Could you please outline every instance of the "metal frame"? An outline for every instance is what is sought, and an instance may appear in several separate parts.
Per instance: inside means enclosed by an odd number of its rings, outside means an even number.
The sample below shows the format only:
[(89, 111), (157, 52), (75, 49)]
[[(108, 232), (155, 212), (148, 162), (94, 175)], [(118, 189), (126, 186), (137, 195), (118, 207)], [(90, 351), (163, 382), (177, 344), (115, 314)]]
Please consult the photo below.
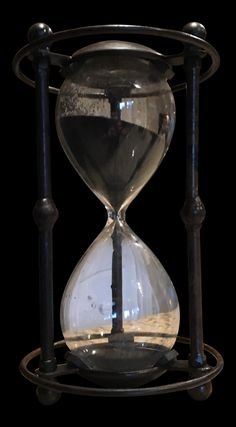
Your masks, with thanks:
[[(20, 366), (22, 374), (30, 381), (38, 385), (37, 394), (41, 403), (50, 404), (58, 400), (62, 392), (87, 395), (110, 396), (132, 396), (168, 393), (176, 391), (187, 390), (194, 399), (201, 400), (208, 398), (212, 391), (211, 380), (223, 369), (223, 359), (217, 351), (203, 343), (200, 242), (200, 229), (206, 212), (198, 194), (198, 132), (199, 110), (199, 84), (214, 74), (221, 62), (217, 50), (204, 40), (206, 34), (203, 25), (196, 23), (190, 23), (185, 26), (182, 32), (158, 28), (123, 25), (107, 25), (78, 28), (53, 34), (46, 24), (34, 24), (29, 31), (29, 44), (18, 51), (13, 60), (13, 69), (17, 77), (27, 84), (36, 88), (37, 137), (38, 157), (38, 198), (34, 210), (34, 218), (39, 230), (39, 277), (40, 299), (40, 335), (41, 349), (35, 350), (23, 359)], [(56, 42), (82, 36), (117, 34), (139, 35), (165, 38), (178, 41), (183, 43), (183, 51), (178, 54), (161, 56), (172, 67), (184, 65), (186, 82), (172, 87), (173, 92), (187, 88), (186, 101), (186, 199), (181, 214), (187, 230), (190, 328), (190, 339), (178, 338), (179, 342), (185, 344), (190, 343), (190, 361), (174, 360), (167, 369), (188, 372), (189, 379), (180, 383), (133, 389), (102, 389), (61, 384), (57, 381), (61, 375), (79, 373), (79, 369), (72, 369), (65, 365), (57, 365), (53, 349), (64, 346), (64, 341), (54, 344), (53, 295), (53, 275), (52, 230), (58, 214), (51, 195), (50, 153), (48, 92), (58, 93), (58, 89), (49, 85), (49, 65), (56, 65), (62, 68), (71, 61), (71, 57), (52, 52), (48, 49)], [(21, 70), (21, 62), (25, 57), (33, 61), (35, 72), (35, 82), (28, 78)], [(207, 70), (200, 76), (201, 61), (204, 56), (210, 57), (212, 63)], [(39, 368), (35, 373), (29, 370), (28, 363), (40, 354)], [(207, 365), (205, 352), (212, 355), (217, 363), (214, 367)]]

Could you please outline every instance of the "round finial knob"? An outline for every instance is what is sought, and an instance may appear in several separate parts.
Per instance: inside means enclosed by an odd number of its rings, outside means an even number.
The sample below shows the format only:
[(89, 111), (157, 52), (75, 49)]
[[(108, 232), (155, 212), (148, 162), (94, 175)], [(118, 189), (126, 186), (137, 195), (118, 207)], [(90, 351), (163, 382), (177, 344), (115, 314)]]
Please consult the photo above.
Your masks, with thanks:
[(57, 403), (61, 396), (61, 393), (53, 390), (47, 389), (41, 387), (37, 387), (36, 391), (36, 395), (39, 402), (44, 405), (47, 406)]
[(191, 34), (200, 38), (205, 39), (207, 34), (205, 27), (200, 23), (196, 22), (190, 22), (183, 27), (183, 31), (187, 33)]
[(36, 23), (31, 26), (28, 31), (28, 38), (29, 42), (34, 42), (34, 41), (48, 37), (52, 32), (51, 28), (46, 24), (44, 23)]
[(203, 401), (209, 398), (209, 397), (212, 393), (212, 385), (211, 381), (207, 383), (193, 389), (188, 390), (188, 392), (189, 396), (195, 400), (199, 401)]

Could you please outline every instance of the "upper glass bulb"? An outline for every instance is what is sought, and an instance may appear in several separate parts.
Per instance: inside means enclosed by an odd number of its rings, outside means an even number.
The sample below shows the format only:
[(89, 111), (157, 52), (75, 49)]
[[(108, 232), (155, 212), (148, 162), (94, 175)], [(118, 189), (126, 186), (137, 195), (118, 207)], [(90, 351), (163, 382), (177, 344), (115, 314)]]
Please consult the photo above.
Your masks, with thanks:
[(83, 49), (73, 55), (73, 60), (59, 94), (56, 110), (56, 124), (59, 137), (66, 154), (77, 171), (91, 189), (107, 207), (114, 209), (116, 212), (127, 207), (150, 178), (159, 165), (167, 151), (174, 130), (175, 120), (175, 104), (172, 92), (167, 81), (170, 71), (160, 55), (150, 49), (136, 44), (124, 42), (101, 42)]

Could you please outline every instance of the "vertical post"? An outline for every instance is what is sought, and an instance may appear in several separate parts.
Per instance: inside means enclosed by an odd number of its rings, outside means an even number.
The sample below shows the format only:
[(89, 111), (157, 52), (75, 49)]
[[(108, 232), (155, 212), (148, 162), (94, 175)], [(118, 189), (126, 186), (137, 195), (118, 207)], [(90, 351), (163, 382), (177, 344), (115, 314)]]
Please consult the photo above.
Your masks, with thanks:
[(112, 327), (111, 334), (124, 333), (123, 324), (123, 314), (122, 277), (122, 239), (120, 227), (118, 220), (119, 219), (115, 219), (115, 223), (114, 230), (112, 234), (113, 247), (112, 264), (112, 287), (111, 285), (112, 293)]
[[(112, 211), (110, 214), (112, 219), (115, 221), (114, 228), (112, 235), (113, 248), (112, 261), (112, 282), (111, 286), (112, 294), (112, 326), (111, 333), (113, 336), (109, 337), (110, 342), (119, 339), (117, 334), (124, 333), (123, 322), (123, 310), (122, 267), (122, 239), (118, 215), (120, 215), (116, 212)], [(117, 121), (117, 122), (121, 120), (121, 114), (120, 103), (122, 99), (122, 88), (114, 88), (108, 88), (107, 95), (109, 100), (110, 106), (110, 111), (111, 119)]]
[[(39, 285), (40, 319), (40, 335), (41, 353), (39, 371), (41, 375), (47, 375), (56, 371), (56, 361), (54, 353), (54, 324), (53, 301), (53, 253), (52, 230), (57, 219), (58, 213), (53, 201), (51, 191), (50, 143), (50, 125), (48, 91), (49, 61), (48, 55), (38, 50), (34, 52), (33, 60), (35, 72), (36, 108), (37, 142), (37, 164), (38, 186), (38, 199), (35, 205), (33, 212), (34, 219), (39, 231)], [(32, 26), (28, 33), (29, 43), (49, 36), (52, 31), (47, 25), (39, 23)], [(37, 395), (40, 402), (44, 404), (51, 404), (58, 400), (60, 394), (39, 387), (37, 390)], [(43, 49), (49, 49), (46, 45)]]
[[(185, 46), (185, 61), (184, 63), (187, 83), (186, 106), (186, 197), (184, 205), (181, 212), (181, 215), (187, 231), (188, 272), (189, 302), (190, 351), (189, 368), (191, 377), (195, 377), (199, 376), (206, 365), (206, 361), (204, 353), (203, 334), (202, 307), (201, 270), (201, 259), (200, 232), (203, 221), (205, 217), (205, 208), (199, 196), (198, 187), (198, 176), (199, 172), (198, 163), (199, 135), (199, 93), (201, 58), (201, 53), (199, 49), (192, 45)], [(211, 382), (200, 387), (190, 390), (189, 394), (196, 400), (205, 400), (210, 396), (212, 389)], [(189, 23), (182, 30), (198, 37), (205, 38), (206, 34), (205, 28), (200, 23)]]

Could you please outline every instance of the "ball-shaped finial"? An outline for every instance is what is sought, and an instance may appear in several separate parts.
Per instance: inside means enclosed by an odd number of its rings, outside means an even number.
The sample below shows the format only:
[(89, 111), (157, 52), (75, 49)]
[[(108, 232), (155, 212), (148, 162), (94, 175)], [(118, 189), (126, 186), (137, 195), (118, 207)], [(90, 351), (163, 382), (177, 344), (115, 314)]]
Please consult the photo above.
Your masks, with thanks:
[(61, 396), (61, 393), (53, 390), (47, 389), (41, 387), (37, 387), (36, 391), (36, 395), (39, 402), (43, 405), (48, 406), (54, 404), (58, 402)]
[(188, 389), (188, 393), (192, 399), (199, 401), (203, 401), (209, 398), (209, 397), (212, 393), (212, 385), (211, 381), (207, 383), (193, 389), (189, 390)]
[(36, 23), (31, 26), (28, 31), (28, 38), (29, 42), (33, 42), (47, 37), (52, 34), (52, 30), (51, 29), (47, 24), (43, 23)]
[(200, 38), (205, 39), (207, 34), (205, 27), (200, 23), (196, 22), (190, 22), (183, 27), (183, 31), (187, 33), (191, 34)]

